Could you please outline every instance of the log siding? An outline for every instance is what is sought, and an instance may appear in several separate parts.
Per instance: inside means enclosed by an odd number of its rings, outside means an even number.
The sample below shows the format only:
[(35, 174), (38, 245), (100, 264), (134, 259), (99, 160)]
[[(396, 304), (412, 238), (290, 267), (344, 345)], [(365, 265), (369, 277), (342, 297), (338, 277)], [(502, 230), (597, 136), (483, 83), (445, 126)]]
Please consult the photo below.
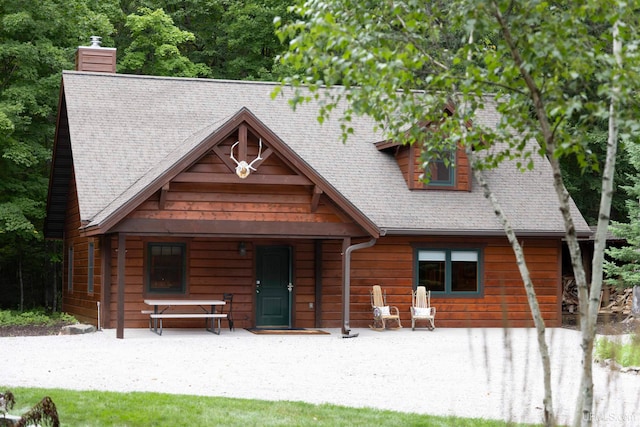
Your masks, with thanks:
[[(265, 245), (289, 246), (292, 250), (292, 326), (338, 328), (342, 326), (342, 255), (344, 238), (354, 244), (370, 237), (342, 208), (274, 153), (266, 154), (247, 180), (238, 179), (225, 157), (234, 139), (230, 139), (178, 174), (135, 208), (105, 235), (86, 237), (79, 232), (81, 226), (74, 177), (70, 181), (64, 230), (65, 258), (73, 246), (73, 289), (68, 291), (64, 274), (63, 309), (84, 322), (96, 324), (98, 300), (103, 303), (103, 328), (117, 328), (119, 254), (124, 260), (124, 327), (148, 327), (148, 315), (140, 312), (149, 309), (142, 301), (149, 296), (147, 281), (148, 244), (154, 242), (174, 242), (186, 245), (186, 298), (199, 299), (222, 298), (223, 293), (234, 293), (233, 308), (235, 325), (239, 328), (256, 326), (256, 247)], [(520, 327), (533, 325), (526, 296), (513, 254), (506, 239), (499, 237), (445, 237), (388, 236), (379, 238), (373, 247), (353, 252), (351, 262), (350, 324), (353, 328), (368, 327), (372, 321), (369, 291), (374, 284), (380, 284), (387, 293), (388, 303), (399, 307), (402, 320), (408, 323), (411, 292), (415, 285), (415, 248), (425, 246), (482, 248), (481, 294), (467, 297), (432, 295), (432, 302), (438, 309), (438, 327)], [(561, 325), (561, 240), (557, 238), (524, 238), (523, 246), (545, 321), (552, 327)], [(416, 166), (416, 155), (410, 156), (409, 148), (400, 147), (398, 154), (399, 163), (407, 173)], [(94, 243), (94, 292), (87, 292), (88, 250), (90, 241)], [(464, 190), (469, 178), (465, 182), (466, 158), (459, 154), (456, 183)], [(170, 327), (201, 327), (201, 323), (192, 319), (173, 320)], [(254, 140), (245, 147), (249, 160), (258, 154)], [(127, 246), (124, 258), (118, 251), (119, 240)], [(417, 189), (415, 170), (407, 179)], [(247, 251), (238, 250), (241, 241)]]

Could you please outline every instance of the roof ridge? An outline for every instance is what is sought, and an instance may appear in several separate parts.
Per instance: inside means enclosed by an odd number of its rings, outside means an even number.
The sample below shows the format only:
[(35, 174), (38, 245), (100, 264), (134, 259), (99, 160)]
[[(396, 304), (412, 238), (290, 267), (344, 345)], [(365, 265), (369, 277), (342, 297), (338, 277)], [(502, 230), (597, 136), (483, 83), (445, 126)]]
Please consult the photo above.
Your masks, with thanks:
[(282, 84), (278, 82), (268, 81), (242, 80), (222, 79), (206, 78), (184, 77), (165, 76), (143, 75), (116, 73), (94, 72), (86, 71), (62, 70), (63, 75), (80, 75), (95, 76), (119, 78), (145, 79), (150, 80), (158, 80), (179, 81), (183, 82), (188, 81), (192, 81), (200, 83), (206, 82), (212, 84), (216, 83), (237, 84), (263, 86), (277, 86)]

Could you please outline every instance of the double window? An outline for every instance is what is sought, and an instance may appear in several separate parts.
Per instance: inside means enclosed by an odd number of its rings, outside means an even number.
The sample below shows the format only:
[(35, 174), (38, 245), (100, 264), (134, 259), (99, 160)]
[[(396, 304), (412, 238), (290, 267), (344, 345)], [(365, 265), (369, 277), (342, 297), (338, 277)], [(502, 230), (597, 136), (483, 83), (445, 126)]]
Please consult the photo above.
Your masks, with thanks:
[(432, 292), (459, 296), (466, 295), (482, 295), (481, 270), (481, 249), (424, 249), (420, 248), (416, 250), (417, 266), (416, 276), (417, 280), (417, 286), (424, 286)]
[(186, 245), (183, 243), (148, 243), (147, 276), (147, 291), (151, 293), (171, 293), (182, 294), (186, 292)]

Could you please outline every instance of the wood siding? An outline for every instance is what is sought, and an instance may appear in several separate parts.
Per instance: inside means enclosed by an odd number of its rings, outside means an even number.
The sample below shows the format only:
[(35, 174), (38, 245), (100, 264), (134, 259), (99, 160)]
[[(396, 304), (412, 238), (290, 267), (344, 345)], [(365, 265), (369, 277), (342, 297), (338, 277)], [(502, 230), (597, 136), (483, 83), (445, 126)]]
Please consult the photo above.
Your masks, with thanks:
[[(149, 293), (146, 281), (148, 242), (177, 242), (186, 244), (186, 294), (166, 296), (194, 299), (222, 298), (223, 293), (234, 293), (233, 316), (237, 329), (256, 325), (256, 247), (261, 246), (287, 246), (291, 248), (292, 294), (292, 326), (338, 328), (342, 326), (343, 238), (351, 238), (351, 244), (361, 242), (362, 230), (343, 210), (290, 164), (266, 148), (263, 157), (247, 180), (237, 178), (227, 157), (235, 140), (233, 135), (192, 164), (188, 165), (160, 190), (145, 200), (122, 221), (135, 226), (127, 229), (124, 276), (124, 327), (147, 328), (149, 316), (140, 312), (151, 309), (142, 300), (159, 295)], [(351, 260), (350, 326), (357, 328), (367, 328), (372, 322), (369, 290), (377, 283), (386, 291), (389, 304), (398, 306), (405, 326), (410, 324), (409, 308), (415, 277), (415, 247), (434, 246), (447, 248), (470, 247), (482, 249), (482, 295), (472, 297), (432, 296), (432, 302), (437, 309), (436, 326), (441, 327), (520, 327), (533, 325), (526, 296), (513, 254), (506, 239), (498, 237), (427, 237), (394, 236), (380, 238), (373, 247), (354, 251)], [(97, 324), (97, 301), (102, 303), (103, 328), (116, 328), (118, 297), (118, 233), (87, 238), (80, 234), (80, 217), (73, 176), (68, 197), (64, 237), (65, 247), (63, 294), (63, 309), (84, 322)], [(522, 241), (531, 274), (547, 326), (561, 325), (561, 242), (559, 238), (527, 238)], [(87, 260), (90, 240), (94, 242), (94, 292), (87, 291)], [(250, 136), (248, 144), (237, 154), (251, 161), (257, 154), (257, 140)], [(175, 319), (167, 322), (166, 327), (202, 327), (202, 320)], [(68, 247), (73, 247), (73, 290), (67, 290)], [(178, 233), (163, 227), (170, 224), (191, 224)], [(406, 157), (406, 163), (399, 152), (398, 157), (408, 169), (415, 158)], [(300, 234), (304, 228), (313, 228), (315, 234)], [(459, 155), (459, 173), (466, 168)], [(243, 254), (238, 249), (242, 241), (247, 252)], [(212, 232), (211, 228), (222, 224), (225, 228)], [(357, 228), (361, 234), (347, 234)], [(336, 226), (347, 226), (337, 232)]]
[[(352, 252), (350, 323), (353, 328), (367, 327), (372, 323), (369, 291), (374, 284), (380, 284), (386, 292), (389, 304), (398, 306), (405, 326), (410, 324), (409, 310), (414, 279), (414, 247), (421, 244), (459, 247), (470, 246), (483, 248), (483, 295), (476, 297), (455, 298), (432, 295), (432, 302), (438, 311), (436, 321), (438, 327), (533, 327), (525, 291), (510, 247), (505, 239), (415, 238), (392, 237), (380, 239), (374, 247)], [(169, 241), (185, 242), (188, 248), (187, 299), (220, 298), (226, 291), (234, 294), (234, 317), (237, 327), (251, 327), (255, 325), (255, 246), (260, 245), (288, 245), (292, 247), (293, 286), (293, 325), (297, 327), (316, 327), (315, 305), (321, 304), (319, 327), (341, 327), (342, 299), (342, 240), (323, 241), (321, 260), (315, 260), (313, 240), (258, 240), (246, 243), (247, 254), (243, 256), (237, 251), (240, 240), (230, 239), (174, 238)], [(525, 254), (544, 317), (548, 327), (560, 326), (561, 322), (559, 293), (560, 285), (560, 242), (555, 239), (524, 239)], [(150, 308), (143, 304), (143, 299), (150, 296), (145, 291), (145, 243), (153, 241), (168, 241), (162, 238), (128, 237), (127, 243), (125, 306), (125, 327), (148, 327), (148, 317), (140, 312)], [(322, 265), (321, 301), (317, 301), (314, 270), (317, 261)], [(169, 327), (199, 327), (201, 322), (189, 320), (174, 320)], [(115, 319), (116, 301), (116, 287), (112, 285), (111, 294), (110, 318)], [(116, 280), (116, 252), (112, 251), (112, 283)], [(115, 327), (113, 320), (108, 327)], [(116, 239), (111, 243), (116, 247)]]
[[(317, 203), (313, 203), (314, 195), (314, 187), (276, 155), (272, 154), (264, 159), (250, 176), (258, 178), (273, 177), (262, 184), (250, 183), (237, 177), (227, 164), (234, 138), (229, 138), (207, 155), (178, 175), (162, 190), (142, 204), (128, 216), (128, 219), (178, 220), (204, 220), (250, 222), (323, 223), (334, 223), (355, 224), (352, 220), (325, 196), (321, 194)], [(258, 156), (258, 146), (256, 141), (248, 146), (246, 158), (250, 161)]]
[(397, 147), (396, 155), (396, 159), (409, 188), (413, 190), (430, 189), (428, 190), (471, 191), (472, 179), (471, 167), (466, 154), (462, 148), (459, 148), (456, 153), (455, 182), (453, 186), (437, 186), (425, 184), (422, 180), (424, 170), (422, 166), (421, 153), (421, 148), (417, 145)]
[[(98, 309), (96, 304), (100, 300), (102, 289), (102, 282), (101, 247), (99, 238), (93, 238), (81, 237), (79, 232), (80, 220), (75, 181), (72, 177), (68, 198), (64, 237), (63, 275), (63, 310), (74, 315), (79, 321), (97, 326)], [(94, 288), (92, 293), (88, 291), (88, 250), (90, 241), (94, 243), (94, 268), (93, 272)], [(69, 260), (69, 247), (73, 247), (72, 288), (70, 292), (68, 288)]]
[[(369, 290), (373, 284), (379, 284), (387, 291), (388, 304), (398, 306), (404, 325), (410, 324), (409, 308), (411, 301), (410, 293), (414, 282), (414, 246), (422, 244), (444, 247), (482, 247), (483, 295), (478, 297), (455, 297), (432, 295), (432, 303), (437, 309), (436, 324), (442, 327), (496, 327), (507, 326), (514, 327), (533, 326), (526, 295), (513, 253), (506, 239), (500, 238), (418, 238), (395, 237), (380, 239), (373, 248), (354, 252), (352, 256), (351, 289), (351, 326), (364, 327), (371, 323)], [(548, 327), (561, 326), (560, 278), (561, 274), (561, 243), (559, 239), (531, 239), (523, 239), (524, 251), (543, 315)]]

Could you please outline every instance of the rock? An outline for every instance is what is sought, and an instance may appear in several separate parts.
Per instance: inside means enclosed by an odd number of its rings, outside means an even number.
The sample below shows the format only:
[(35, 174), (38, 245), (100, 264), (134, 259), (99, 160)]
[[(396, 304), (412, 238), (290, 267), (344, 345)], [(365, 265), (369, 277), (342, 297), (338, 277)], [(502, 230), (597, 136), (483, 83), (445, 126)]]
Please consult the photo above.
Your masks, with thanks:
[(72, 325), (68, 325), (61, 328), (60, 335), (72, 335), (90, 333), (95, 332), (96, 328), (92, 325), (84, 324), (76, 324)]

